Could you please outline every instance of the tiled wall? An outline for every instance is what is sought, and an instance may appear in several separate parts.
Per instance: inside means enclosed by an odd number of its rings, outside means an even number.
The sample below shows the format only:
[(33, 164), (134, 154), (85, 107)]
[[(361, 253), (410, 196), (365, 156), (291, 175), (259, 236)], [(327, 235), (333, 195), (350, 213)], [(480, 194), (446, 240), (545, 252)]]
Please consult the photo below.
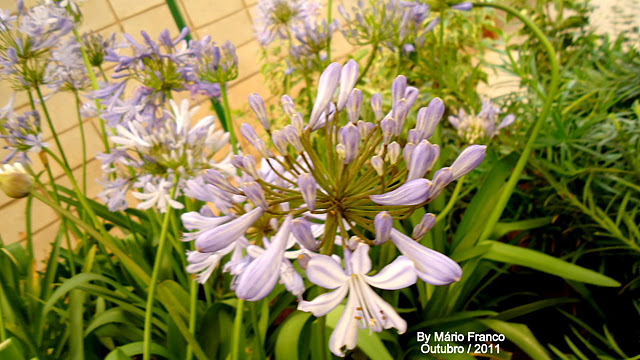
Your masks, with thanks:
[[(230, 104), (233, 110), (247, 110), (247, 95), (251, 92), (257, 92), (267, 99), (275, 100), (274, 95), (270, 94), (259, 71), (259, 57), (260, 47), (253, 35), (252, 18), (257, 1), (253, 0), (178, 0), (183, 15), (195, 39), (209, 34), (216, 42), (231, 41), (236, 46), (240, 64), (238, 79), (229, 84)], [(90, 30), (105, 34), (128, 32), (140, 40), (140, 30), (146, 30), (153, 39), (166, 27), (175, 35), (179, 32), (164, 0), (87, 0), (80, 4), (84, 19), (80, 29), (81, 33)], [(80, 130), (75, 113), (75, 103), (72, 95), (62, 93), (51, 96), (47, 104), (76, 179), (80, 182), (82, 158)], [(13, 200), (0, 192), (0, 235), (6, 245), (23, 240), (26, 199)], [(49, 245), (55, 238), (59, 222), (56, 214), (38, 201), (34, 201), (32, 213), (35, 248), (39, 259), (45, 259), (50, 249)], [(88, 119), (83, 124), (87, 140), (88, 166), (88, 195), (93, 198), (102, 190), (96, 180), (101, 178), (100, 163), (93, 157), (103, 149), (96, 119)], [(340, 33), (332, 45), (332, 51), (335, 57), (344, 57), (350, 48)], [(0, 107), (7, 103), (13, 91), (7, 81), (0, 81)], [(23, 94), (16, 98), (15, 106), (19, 113), (29, 109), (27, 97)], [(61, 168), (54, 165), (52, 169), (58, 183), (69, 186)], [(52, 150), (56, 148), (48, 127), (43, 124), (44, 135)], [(0, 0), (0, 8), (15, 10), (15, 0)], [(336, 7), (343, 0), (333, 0), (334, 17), (339, 17)], [(34, 169), (39, 171), (43, 168), (38, 159), (34, 158)], [(25, 0), (26, 6), (32, 6), (36, 0)], [(205, 103), (200, 113), (209, 112)], [(0, 150), (0, 157), (4, 157), (6, 150)], [(345, 5), (353, 1), (344, 0)], [(326, 14), (326, 1), (323, 10)]]

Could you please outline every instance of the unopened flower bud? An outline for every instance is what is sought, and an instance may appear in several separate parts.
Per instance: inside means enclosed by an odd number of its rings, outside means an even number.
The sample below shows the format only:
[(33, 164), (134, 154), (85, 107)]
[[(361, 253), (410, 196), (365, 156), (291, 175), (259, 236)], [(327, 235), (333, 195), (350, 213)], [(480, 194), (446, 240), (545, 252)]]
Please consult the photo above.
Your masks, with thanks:
[(354, 89), (348, 99), (347, 104), (347, 111), (349, 120), (352, 124), (358, 122), (360, 114), (360, 109), (363, 99), (363, 92), (358, 89)]
[(283, 128), (283, 130), (284, 134), (287, 140), (298, 153), (300, 153), (303, 151), (303, 147), (301, 143), (298, 131), (292, 125), (288, 125)]
[(421, 108), (418, 112), (416, 120), (416, 129), (418, 130), (421, 140), (430, 138), (434, 132), (438, 124), (444, 113), (445, 109), (442, 99), (435, 97), (437, 98), (432, 99), (426, 108)]
[(365, 139), (375, 126), (375, 124), (370, 122), (367, 122), (360, 120), (357, 122), (357, 126), (360, 132), (361, 139)]
[(329, 65), (322, 73), (318, 82), (317, 94), (309, 121), (308, 126), (310, 129), (314, 129), (321, 115), (328, 107), (334, 93), (339, 84), (340, 77), (341, 65), (334, 62)]
[(252, 181), (253, 182), (243, 183), (242, 187), (245, 194), (250, 201), (256, 206), (266, 210), (268, 207), (264, 193), (264, 191), (261, 186), (257, 183)]
[(315, 180), (311, 174), (307, 173), (304, 173), (299, 176), (297, 181), (302, 197), (306, 204), (308, 209), (311, 211), (315, 210), (316, 194), (317, 189), (317, 185)]
[(340, 76), (340, 88), (338, 96), (337, 107), (338, 111), (341, 111), (347, 102), (349, 98), (356, 83), (359, 74), (359, 70), (357, 62), (351, 59), (342, 68)]
[(380, 126), (382, 131), (383, 137), (383, 143), (388, 144), (395, 132), (396, 125), (394, 120), (389, 116), (387, 116), (381, 121)]
[(382, 119), (384, 115), (382, 108), (382, 99), (381, 94), (377, 93), (371, 96), (370, 103), (372, 110), (373, 110), (376, 121), (380, 121), (380, 119)]
[(407, 180), (408, 181), (423, 177), (433, 166), (437, 160), (440, 152), (439, 146), (431, 144), (426, 140), (422, 140), (415, 148), (410, 157), (410, 161), (407, 165), (409, 170)]
[(360, 135), (359, 131), (356, 126), (350, 123), (340, 129), (341, 142), (344, 146), (345, 150), (345, 158), (344, 163), (348, 164), (353, 161), (353, 160), (357, 154), (360, 141)]
[(377, 155), (373, 156), (372, 156), (370, 161), (372, 166), (379, 176), (382, 176), (384, 172), (383, 171), (383, 161), (381, 157)]
[(392, 96), (392, 103), (394, 105), (404, 97), (407, 87), (407, 80), (405, 76), (401, 75), (398, 75), (392, 84), (391, 90)]
[(401, 148), (399, 144), (395, 141), (390, 144), (389, 144), (387, 148), (389, 161), (392, 165), (396, 164), (399, 158), (401, 152)]
[(306, 269), (311, 258), (308, 254), (302, 254), (298, 256), (298, 263), (300, 267), (302, 270), (306, 270)]
[(471, 171), (479, 165), (483, 160), (485, 156), (486, 152), (486, 145), (470, 145), (462, 151), (456, 159), (451, 166), (453, 173), (453, 180), (458, 179)]
[(402, 153), (406, 164), (410, 164), (412, 155), (416, 145), (412, 143), (407, 143), (404, 148)]
[(414, 228), (412, 233), (412, 237), (417, 240), (422, 239), (429, 230), (435, 225), (436, 217), (433, 213), (426, 213), (422, 218), (420, 222)]
[(287, 149), (288, 143), (286, 138), (283, 133), (279, 130), (274, 130), (272, 134), (272, 140), (274, 144), (280, 153), (280, 154), (284, 156), (287, 155)]
[(377, 214), (374, 219), (374, 223), (376, 238), (373, 242), (376, 245), (381, 245), (389, 239), (391, 230), (393, 227), (393, 218), (386, 210)]
[(0, 167), (0, 189), (8, 196), (12, 198), (22, 198), (28, 196), (33, 186), (33, 181), (24, 168), (19, 162), (12, 165), (6, 164)]
[(292, 99), (289, 95), (283, 95), (281, 98), (281, 102), (283, 110), (289, 117), (292, 117), (296, 112), (295, 105)]
[(263, 100), (258, 93), (251, 93), (248, 97), (248, 101), (251, 108), (262, 125), (266, 131), (269, 131), (270, 125), (267, 116), (266, 108)]
[(304, 219), (301, 218), (293, 220), (291, 230), (293, 234), (301, 245), (308, 250), (315, 252), (319, 250), (319, 245), (312, 233), (311, 226), (309, 222)]

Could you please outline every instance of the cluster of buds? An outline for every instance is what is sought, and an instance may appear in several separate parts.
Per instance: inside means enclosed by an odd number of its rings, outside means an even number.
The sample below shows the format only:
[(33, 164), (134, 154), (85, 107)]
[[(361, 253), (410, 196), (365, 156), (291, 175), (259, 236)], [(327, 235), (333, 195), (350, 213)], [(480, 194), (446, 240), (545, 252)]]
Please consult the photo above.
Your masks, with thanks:
[(16, 114), (13, 110), (15, 94), (6, 105), (0, 109), (0, 138), (6, 141), (5, 149), (9, 150), (9, 154), (1, 161), (4, 163), (11, 161), (16, 161), (25, 164), (31, 163), (27, 153), (39, 153), (43, 147), (48, 147), (48, 144), (43, 141), (40, 123), (40, 114), (36, 111), (30, 111), (20, 115)]
[(473, 113), (467, 115), (464, 110), (460, 109), (457, 117), (452, 115), (448, 119), (451, 124), (457, 131), (459, 136), (465, 141), (470, 144), (487, 141), (497, 135), (500, 130), (512, 124), (515, 120), (515, 115), (509, 114), (498, 123), (498, 116), (502, 111), (488, 99), (482, 100), (482, 106), (480, 111), (477, 115)]
[[(354, 324), (376, 331), (393, 327), (401, 333), (406, 330), (406, 322), (369, 287), (393, 290), (409, 286), (419, 278), (428, 283), (442, 285), (460, 280), (461, 268), (445, 255), (427, 248), (416, 242), (436, 223), (434, 214), (426, 214), (415, 227), (412, 238), (393, 228), (394, 220), (406, 219), (418, 208), (428, 204), (449, 184), (474, 169), (484, 159), (485, 147), (477, 145), (468, 146), (449, 167), (433, 169), (440, 153), (439, 145), (428, 142), (444, 112), (444, 104), (438, 97), (417, 112), (416, 127), (407, 132), (408, 143), (404, 141), (405, 122), (411, 108), (418, 99), (418, 89), (408, 86), (405, 76), (397, 76), (391, 88), (392, 108), (385, 114), (381, 95), (377, 94), (371, 97), (371, 112), (361, 110), (364, 95), (355, 86), (359, 71), (357, 63), (351, 60), (343, 66), (337, 63), (330, 64), (321, 75), (313, 108), (306, 122), (290, 96), (282, 96), (282, 108), (292, 122), (280, 129), (272, 129), (262, 99), (256, 93), (249, 95), (249, 104), (279, 154), (274, 154), (263, 138), (248, 124), (242, 124), (241, 133), (262, 157), (260, 167), (252, 155), (235, 156), (231, 161), (241, 174), (230, 180), (218, 171), (208, 170), (200, 183), (188, 182), (189, 193), (199, 200), (211, 202), (220, 214), (215, 216), (208, 207), (182, 215), (184, 228), (195, 231), (185, 234), (184, 240), (195, 240), (196, 251), (188, 253), (189, 272), (197, 273), (199, 282), (204, 282), (225, 255), (233, 253), (223, 269), (234, 275), (232, 286), (239, 298), (254, 301), (266, 297), (279, 280), (290, 291), (300, 298), (304, 291), (302, 277), (290, 264), (295, 258), (312, 283), (335, 291), (321, 295), (312, 301), (301, 301), (298, 309), (322, 316), (337, 306), (344, 297), (349, 295), (345, 311), (338, 323), (329, 343), (332, 353), (343, 356), (342, 347), (354, 348), (357, 337)], [(371, 268), (368, 250), (390, 240), (403, 255), (385, 267), (375, 276), (367, 276)], [(336, 257), (341, 254), (344, 259), (344, 270)]]
[(215, 42), (211, 42), (211, 37), (207, 35), (201, 40), (197, 40), (191, 41), (190, 46), (191, 56), (189, 62), (195, 77), (200, 86), (211, 85), (218, 83), (225, 83), (236, 79), (238, 75), (238, 59), (234, 45), (227, 40), (222, 46), (218, 46)]

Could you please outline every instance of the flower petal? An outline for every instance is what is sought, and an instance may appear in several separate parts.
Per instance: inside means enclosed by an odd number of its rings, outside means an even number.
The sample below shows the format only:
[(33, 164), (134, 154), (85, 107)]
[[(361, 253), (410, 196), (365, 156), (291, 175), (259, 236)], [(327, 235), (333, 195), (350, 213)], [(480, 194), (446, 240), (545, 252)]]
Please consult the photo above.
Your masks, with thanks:
[(379, 273), (373, 276), (363, 276), (366, 282), (370, 285), (377, 288), (388, 290), (395, 290), (407, 287), (415, 283), (417, 279), (415, 268), (412, 261), (408, 258), (404, 256), (399, 256), (398, 258), (388, 265), (383, 268)]
[[(351, 274), (363, 275), (367, 273), (371, 270), (372, 263), (368, 253), (369, 253), (369, 246), (358, 242), (356, 250), (351, 253), (351, 255), (349, 259)], [(345, 262), (347, 258), (345, 254)]]
[(338, 262), (329, 256), (323, 255), (318, 255), (312, 257), (308, 264), (306, 272), (308, 279), (313, 283), (327, 289), (334, 289), (343, 285), (348, 279), (348, 277)]
[(358, 322), (355, 318), (355, 306), (356, 308), (355, 300), (353, 300), (354, 296), (350, 296), (345, 306), (344, 310), (335, 327), (329, 339), (329, 348), (331, 352), (337, 356), (344, 357), (345, 354), (341, 350), (344, 345), (348, 350), (355, 348), (357, 344), (358, 334)]
[(347, 294), (349, 288), (347, 284), (344, 284), (336, 290), (328, 293), (321, 294), (311, 301), (301, 301), (298, 306), (298, 310), (312, 313), (316, 317), (324, 316), (336, 307), (344, 298)]

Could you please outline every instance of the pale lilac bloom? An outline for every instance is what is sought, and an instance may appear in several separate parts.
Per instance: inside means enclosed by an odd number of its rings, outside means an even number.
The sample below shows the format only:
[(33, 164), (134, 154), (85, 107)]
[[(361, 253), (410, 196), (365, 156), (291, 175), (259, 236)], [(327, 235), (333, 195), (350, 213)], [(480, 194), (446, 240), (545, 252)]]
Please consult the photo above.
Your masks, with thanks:
[(255, 14), (254, 24), (256, 37), (262, 46), (267, 46), (277, 38), (284, 39), (297, 28), (302, 26), (306, 23), (314, 21), (315, 17), (318, 13), (320, 9), (320, 5), (316, 1), (310, 0), (263, 0), (258, 2)]
[(416, 273), (410, 260), (402, 255), (374, 276), (366, 275), (371, 269), (371, 261), (368, 254), (369, 246), (365, 244), (356, 244), (356, 249), (352, 252), (348, 249), (344, 249), (344, 270), (335, 258), (324, 255), (312, 256), (307, 265), (306, 273), (309, 280), (313, 283), (325, 288), (335, 290), (329, 293), (320, 295), (312, 301), (301, 301), (298, 306), (298, 310), (310, 312), (317, 317), (324, 316), (341, 303), (344, 298), (348, 296), (343, 312), (329, 340), (329, 349), (337, 356), (344, 356), (343, 347), (349, 350), (356, 347), (359, 328), (368, 328), (374, 332), (379, 332), (385, 329), (396, 328), (401, 335), (407, 328), (407, 324), (392, 307), (373, 291), (372, 287), (388, 290), (397, 290), (410, 286), (416, 282)]
[(498, 116), (502, 111), (488, 99), (483, 99), (481, 111), (476, 116), (473, 112), (468, 114), (460, 108), (458, 116), (449, 116), (449, 121), (453, 127), (457, 130), (459, 136), (468, 143), (473, 144), (483, 140), (487, 140), (492, 138), (498, 134), (500, 130), (512, 124), (515, 120), (515, 116), (511, 114), (506, 115), (498, 124)]

